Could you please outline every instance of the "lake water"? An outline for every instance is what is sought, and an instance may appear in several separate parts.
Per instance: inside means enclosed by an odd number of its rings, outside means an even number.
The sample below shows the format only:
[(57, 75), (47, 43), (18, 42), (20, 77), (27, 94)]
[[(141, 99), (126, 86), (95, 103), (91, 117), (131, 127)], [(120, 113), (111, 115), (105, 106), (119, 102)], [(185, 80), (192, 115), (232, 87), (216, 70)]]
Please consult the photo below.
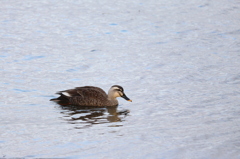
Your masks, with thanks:
[[(156, 0), (117, 1), (105, 0), (98, 1), (88, 0), (67, 0), (63, 1), (49, 0), (34, 1), (30, 0), (20, 1), (9, 0), (0, 2), (0, 78), (0, 124), (0, 158), (11, 158), (15, 157), (32, 158), (99, 158), (134, 159), (138, 158), (175, 159), (235, 159), (240, 158), (240, 12), (240, 2), (232, 0), (204, 1)], [(48, 100), (56, 96), (55, 92), (81, 86), (89, 85), (101, 87), (106, 91), (115, 83), (124, 87), (126, 95), (134, 101), (129, 103), (123, 99), (119, 99), (120, 105), (116, 108), (91, 108), (62, 107)]]

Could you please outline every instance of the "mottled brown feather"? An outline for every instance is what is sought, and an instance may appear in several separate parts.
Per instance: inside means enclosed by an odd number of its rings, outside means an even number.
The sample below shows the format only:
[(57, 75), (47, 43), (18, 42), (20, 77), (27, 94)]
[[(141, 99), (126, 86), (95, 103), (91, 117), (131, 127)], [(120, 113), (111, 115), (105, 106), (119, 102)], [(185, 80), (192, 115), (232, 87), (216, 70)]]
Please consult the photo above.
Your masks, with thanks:
[[(63, 96), (69, 100), (70, 104), (74, 105), (87, 106), (114, 106), (118, 105), (118, 103), (114, 103), (108, 100), (108, 97), (104, 90), (100, 89), (102, 88), (91, 86), (86, 86), (82, 87), (76, 87), (75, 89), (71, 89), (58, 92), (56, 93), (62, 96), (59, 97), (59, 98)], [(63, 94), (64, 92), (68, 93), (71, 97), (66, 96)]]
[(118, 104), (117, 97), (121, 97), (127, 100), (127, 101), (131, 101), (124, 93), (124, 91), (122, 87), (118, 85), (113, 85), (109, 90), (107, 95), (101, 88), (92, 86), (76, 87), (75, 89), (71, 89), (57, 92), (60, 96), (57, 98), (51, 99), (51, 101), (54, 101), (60, 104), (68, 105), (68, 104), (72, 105), (83, 106), (117, 106)]

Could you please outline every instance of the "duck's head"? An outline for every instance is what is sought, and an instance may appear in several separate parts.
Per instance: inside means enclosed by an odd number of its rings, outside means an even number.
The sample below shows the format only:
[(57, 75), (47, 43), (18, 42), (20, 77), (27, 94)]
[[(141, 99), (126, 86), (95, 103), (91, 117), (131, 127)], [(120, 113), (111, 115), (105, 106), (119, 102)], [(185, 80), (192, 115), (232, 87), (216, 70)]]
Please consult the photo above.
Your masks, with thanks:
[(132, 102), (132, 100), (131, 100), (125, 95), (123, 87), (122, 87), (118, 85), (113, 85), (108, 92), (108, 95), (113, 97), (114, 98), (121, 97), (128, 101)]

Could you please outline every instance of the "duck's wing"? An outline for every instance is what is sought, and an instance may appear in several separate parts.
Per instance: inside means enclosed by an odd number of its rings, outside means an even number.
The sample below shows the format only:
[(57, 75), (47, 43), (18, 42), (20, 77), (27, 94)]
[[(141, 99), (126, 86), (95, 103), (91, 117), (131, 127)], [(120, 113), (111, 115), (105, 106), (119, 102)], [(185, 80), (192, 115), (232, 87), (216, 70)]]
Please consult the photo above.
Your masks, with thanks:
[(63, 95), (69, 98), (69, 99), (72, 104), (81, 105), (87, 105), (85, 106), (92, 105), (101, 105), (105, 103), (103, 102), (107, 99), (107, 95), (101, 88), (97, 87), (89, 86), (86, 86), (82, 87), (76, 87), (75, 89), (71, 89), (58, 92), (57, 94)]
[(79, 95), (76, 89), (67, 89), (69, 90), (65, 90), (57, 92), (56, 94), (63, 95), (67, 97), (79, 96), (77, 95)]
[(89, 86), (85, 86), (83, 87), (77, 87), (74, 89), (70, 89), (62, 91), (56, 92), (61, 96), (56, 99), (57, 100), (61, 100), (63, 99), (69, 102), (69, 104), (75, 105), (88, 106), (104, 106), (106, 103), (108, 95), (100, 88), (98, 87)]
[(102, 99), (102, 100), (107, 98), (107, 94), (102, 89), (98, 87), (88, 86), (84, 86), (86, 87), (76, 87), (75, 89), (80, 96), (87, 98)]
[(98, 87), (89, 86), (86, 86), (82, 87), (77, 87), (74, 89), (70, 89), (62, 91), (57, 92), (57, 94), (63, 95), (67, 97), (74, 97), (78, 96), (80, 98), (91, 98), (102, 99), (107, 98), (107, 93), (106, 95), (105, 91)]

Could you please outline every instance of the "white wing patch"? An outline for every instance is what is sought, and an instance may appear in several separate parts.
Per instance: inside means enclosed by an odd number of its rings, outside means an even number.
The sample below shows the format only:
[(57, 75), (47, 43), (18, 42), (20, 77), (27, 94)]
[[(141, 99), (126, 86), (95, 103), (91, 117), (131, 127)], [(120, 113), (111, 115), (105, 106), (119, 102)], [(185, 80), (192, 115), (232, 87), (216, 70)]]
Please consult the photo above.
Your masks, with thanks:
[(71, 97), (71, 95), (70, 94), (66, 92), (62, 92), (62, 94), (66, 96)]

